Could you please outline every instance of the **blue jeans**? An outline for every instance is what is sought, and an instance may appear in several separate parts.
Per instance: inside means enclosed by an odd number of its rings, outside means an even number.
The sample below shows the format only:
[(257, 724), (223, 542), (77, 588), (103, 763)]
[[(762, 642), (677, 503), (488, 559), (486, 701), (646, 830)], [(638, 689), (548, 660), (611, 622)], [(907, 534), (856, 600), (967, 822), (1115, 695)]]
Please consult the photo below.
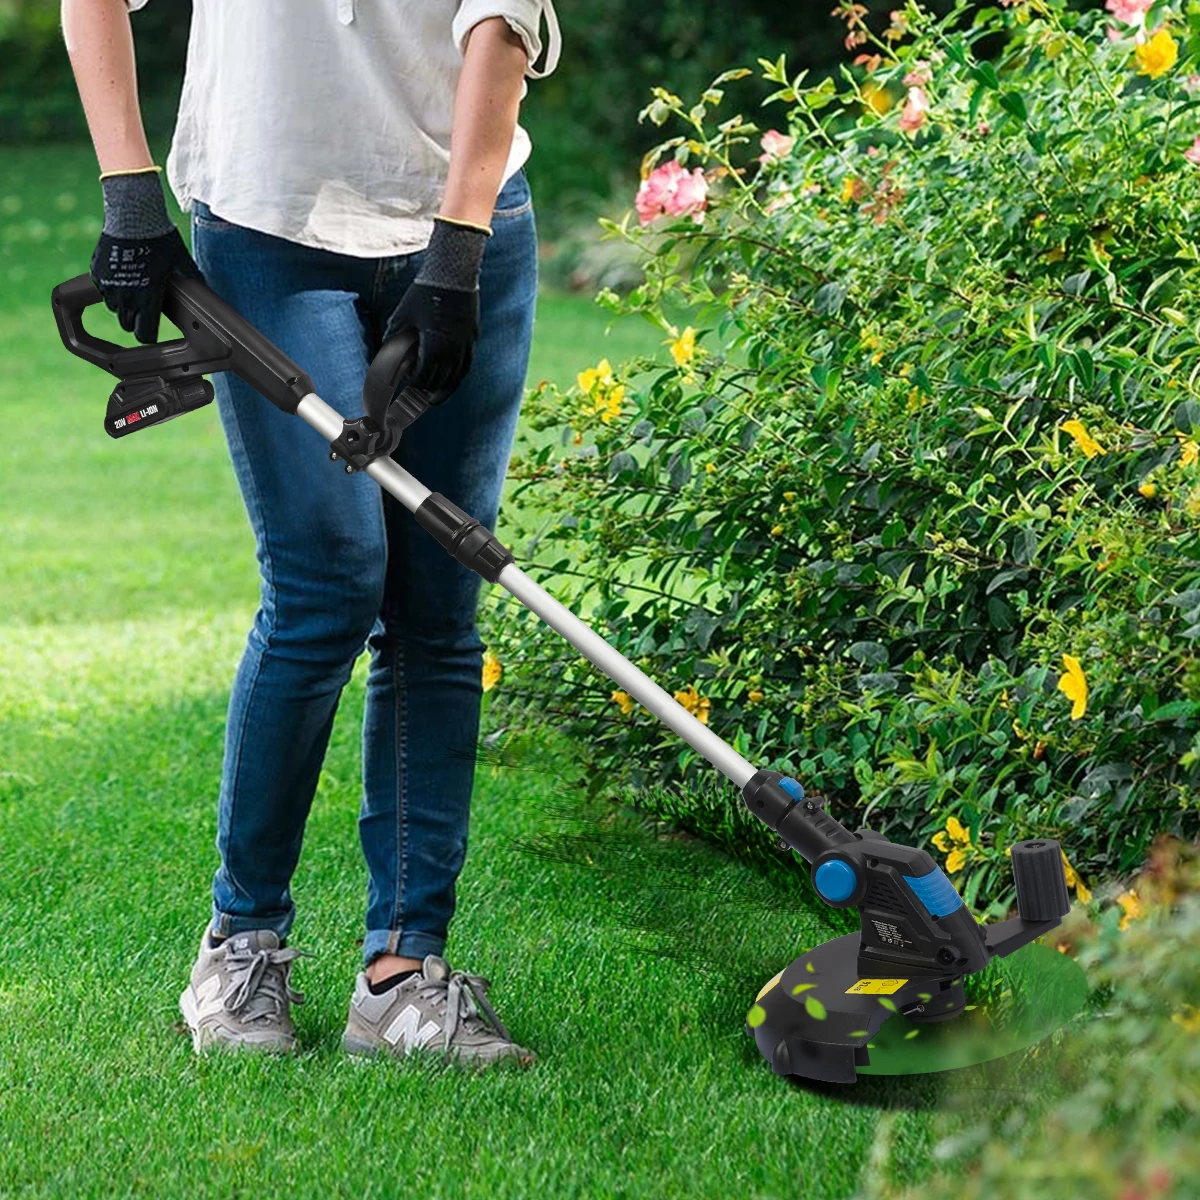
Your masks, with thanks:
[[(262, 597), (235, 680), (229, 707), (219, 809), (213, 926), (218, 935), (269, 927), (285, 938), (295, 918), (290, 887), (339, 698), (364, 645), (370, 652), (363, 737), (363, 797), (359, 827), (369, 878), (364, 961), (388, 952), (418, 958), (443, 951), (465, 854), (480, 706), (482, 645), (474, 622), (480, 580), (451, 557), (366, 475), (347, 476), (306, 423), (278, 411), (235, 376), (214, 377), (220, 415), (257, 545)], [(373, 260), (317, 250), (231, 224), (198, 202), (193, 213), (194, 253), (211, 286), (312, 376), (317, 394), (346, 417), (360, 415), (363, 380), (390, 316), (420, 266), (422, 254)], [(481, 330), (470, 373), (451, 398), (410, 427), (394, 457), (427, 486), (441, 492), (489, 527), (494, 527), (524, 386), (536, 295), (536, 237), (527, 181), (519, 172), (500, 192), (480, 281)]]

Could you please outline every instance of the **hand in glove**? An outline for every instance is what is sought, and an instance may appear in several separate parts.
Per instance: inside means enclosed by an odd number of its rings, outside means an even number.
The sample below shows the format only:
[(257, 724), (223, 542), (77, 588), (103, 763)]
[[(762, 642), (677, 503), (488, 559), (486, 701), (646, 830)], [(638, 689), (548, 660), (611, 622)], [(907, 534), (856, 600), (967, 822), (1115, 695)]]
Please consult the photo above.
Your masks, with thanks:
[(445, 395), (457, 387), (470, 369), (475, 341), (479, 332), (478, 284), (482, 257), (491, 230), (438, 217), (420, 270), (391, 317), (385, 338), (410, 328), (418, 333), (418, 358), (414, 374), (405, 382), (408, 386)]
[(203, 277), (168, 215), (157, 168), (142, 171), (101, 176), (104, 199), (104, 227), (91, 261), (91, 276), (109, 309), (116, 313), (122, 327), (144, 344), (157, 341), (166, 282), (173, 271), (194, 279)]

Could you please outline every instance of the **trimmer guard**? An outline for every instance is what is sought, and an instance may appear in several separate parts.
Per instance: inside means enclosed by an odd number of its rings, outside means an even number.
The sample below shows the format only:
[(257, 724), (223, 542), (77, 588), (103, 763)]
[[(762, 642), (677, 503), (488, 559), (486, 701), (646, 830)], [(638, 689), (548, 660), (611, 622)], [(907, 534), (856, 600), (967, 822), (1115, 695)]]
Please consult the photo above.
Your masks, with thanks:
[(747, 1027), (760, 1051), (777, 1074), (792, 1075), (834, 1083), (855, 1083), (858, 1068), (870, 1065), (869, 1043), (887, 1019), (899, 1013), (920, 1021), (947, 1020), (958, 1015), (966, 1004), (961, 981), (931, 976), (864, 976), (858, 968), (860, 933), (853, 932), (825, 943), (800, 956), (764, 986), (748, 1016)]

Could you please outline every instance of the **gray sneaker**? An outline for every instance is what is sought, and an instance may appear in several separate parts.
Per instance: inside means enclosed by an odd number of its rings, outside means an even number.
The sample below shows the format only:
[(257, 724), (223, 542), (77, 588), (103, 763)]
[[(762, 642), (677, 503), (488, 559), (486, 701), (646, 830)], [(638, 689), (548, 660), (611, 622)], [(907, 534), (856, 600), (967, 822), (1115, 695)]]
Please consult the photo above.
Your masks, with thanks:
[(255, 930), (232, 935), (217, 946), (211, 945), (207, 929), (191, 973), (190, 984), (180, 997), (180, 1009), (192, 1037), (194, 1050), (198, 1053), (216, 1047), (290, 1054), (295, 1048), (295, 1035), (290, 1016), (290, 1004), (303, 1002), (303, 996), (291, 988), (289, 980), (292, 963), (303, 951), (281, 947), (278, 936), (271, 930)]
[(445, 959), (431, 954), (425, 958), (421, 970), (381, 995), (371, 994), (366, 973), (358, 974), (342, 1046), (350, 1054), (366, 1055), (385, 1054), (402, 1057), (419, 1052), (437, 1054), (462, 1065), (481, 1067), (503, 1062), (526, 1066), (536, 1061), (536, 1055), (514, 1042), (487, 999), (488, 980), (451, 970)]

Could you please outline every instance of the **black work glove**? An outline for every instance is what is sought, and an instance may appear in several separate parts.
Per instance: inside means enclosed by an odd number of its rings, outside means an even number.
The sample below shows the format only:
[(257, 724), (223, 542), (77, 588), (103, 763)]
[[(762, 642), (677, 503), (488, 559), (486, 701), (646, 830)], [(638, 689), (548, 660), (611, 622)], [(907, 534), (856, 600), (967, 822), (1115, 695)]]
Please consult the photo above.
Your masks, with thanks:
[(478, 282), (483, 254), (490, 231), (480, 227), (461, 224), (438, 217), (421, 268), (390, 319), (386, 337), (411, 328), (418, 333), (418, 357), (414, 375), (406, 379), (406, 385), (446, 395), (459, 385), (471, 366), (474, 342), (479, 334)]
[(157, 169), (149, 169), (138, 173), (103, 176), (105, 224), (91, 261), (91, 276), (109, 309), (116, 313), (122, 327), (144, 344), (157, 341), (166, 280), (174, 271), (191, 278), (204, 278), (168, 215)]

